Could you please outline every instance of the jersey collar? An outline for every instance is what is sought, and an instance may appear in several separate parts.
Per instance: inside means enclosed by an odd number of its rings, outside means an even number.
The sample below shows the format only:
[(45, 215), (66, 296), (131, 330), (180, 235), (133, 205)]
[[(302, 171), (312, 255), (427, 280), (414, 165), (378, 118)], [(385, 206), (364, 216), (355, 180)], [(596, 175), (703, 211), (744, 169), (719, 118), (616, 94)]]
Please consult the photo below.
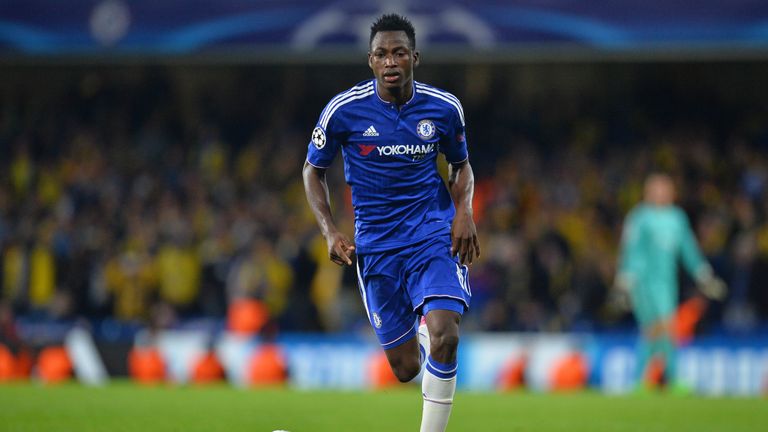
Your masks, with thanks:
[[(382, 99), (378, 93), (378, 82), (374, 77), (373, 81), (374, 85), (374, 93), (379, 101), (383, 104), (387, 106), (394, 105), (394, 102), (389, 102)], [(416, 95), (415, 80), (412, 80), (412, 95), (410, 99), (403, 105), (403, 107), (408, 105), (415, 99)]]

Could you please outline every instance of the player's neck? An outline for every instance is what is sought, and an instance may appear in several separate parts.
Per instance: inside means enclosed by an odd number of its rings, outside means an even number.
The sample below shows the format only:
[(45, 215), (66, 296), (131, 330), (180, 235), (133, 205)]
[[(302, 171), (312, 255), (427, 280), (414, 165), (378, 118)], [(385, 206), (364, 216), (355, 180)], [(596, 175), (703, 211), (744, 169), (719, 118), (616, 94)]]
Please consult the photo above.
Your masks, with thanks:
[(401, 106), (407, 103), (413, 97), (413, 82), (409, 81), (405, 86), (392, 88), (387, 89), (380, 85), (377, 86), (377, 92), (379, 97), (383, 100), (387, 102), (396, 104), (397, 106)]

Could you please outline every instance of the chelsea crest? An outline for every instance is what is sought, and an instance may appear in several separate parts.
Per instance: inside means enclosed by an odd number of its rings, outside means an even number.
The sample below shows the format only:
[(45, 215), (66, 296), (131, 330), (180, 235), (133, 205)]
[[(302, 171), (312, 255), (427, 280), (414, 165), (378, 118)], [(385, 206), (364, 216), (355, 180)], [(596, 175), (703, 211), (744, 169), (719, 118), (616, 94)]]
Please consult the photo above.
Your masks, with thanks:
[(419, 122), (417, 126), (417, 133), (421, 139), (427, 140), (433, 137), (435, 133), (435, 125), (431, 120), (425, 119)]

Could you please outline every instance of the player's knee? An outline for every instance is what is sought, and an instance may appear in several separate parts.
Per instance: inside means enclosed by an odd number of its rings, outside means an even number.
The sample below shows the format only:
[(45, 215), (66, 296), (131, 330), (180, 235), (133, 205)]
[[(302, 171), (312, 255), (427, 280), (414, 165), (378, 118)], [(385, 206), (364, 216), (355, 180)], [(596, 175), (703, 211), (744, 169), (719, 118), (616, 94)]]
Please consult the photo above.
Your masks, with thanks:
[(437, 333), (430, 336), (431, 350), (431, 354), (436, 360), (446, 362), (455, 357), (458, 347), (459, 341), (459, 337), (457, 333), (452, 332), (448, 333)]

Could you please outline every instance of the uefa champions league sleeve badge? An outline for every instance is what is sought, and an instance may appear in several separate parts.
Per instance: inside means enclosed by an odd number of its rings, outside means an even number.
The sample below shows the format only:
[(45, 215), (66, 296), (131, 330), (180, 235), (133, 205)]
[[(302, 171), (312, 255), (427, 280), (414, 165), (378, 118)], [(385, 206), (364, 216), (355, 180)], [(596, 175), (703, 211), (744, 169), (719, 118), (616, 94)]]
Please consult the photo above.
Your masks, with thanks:
[(433, 137), (435, 133), (435, 125), (431, 120), (425, 119), (419, 122), (416, 129), (419, 136), (422, 140), (427, 140)]
[(312, 133), (312, 141), (315, 147), (319, 150), (325, 146), (326, 142), (326, 137), (325, 133), (321, 127), (316, 127)]

